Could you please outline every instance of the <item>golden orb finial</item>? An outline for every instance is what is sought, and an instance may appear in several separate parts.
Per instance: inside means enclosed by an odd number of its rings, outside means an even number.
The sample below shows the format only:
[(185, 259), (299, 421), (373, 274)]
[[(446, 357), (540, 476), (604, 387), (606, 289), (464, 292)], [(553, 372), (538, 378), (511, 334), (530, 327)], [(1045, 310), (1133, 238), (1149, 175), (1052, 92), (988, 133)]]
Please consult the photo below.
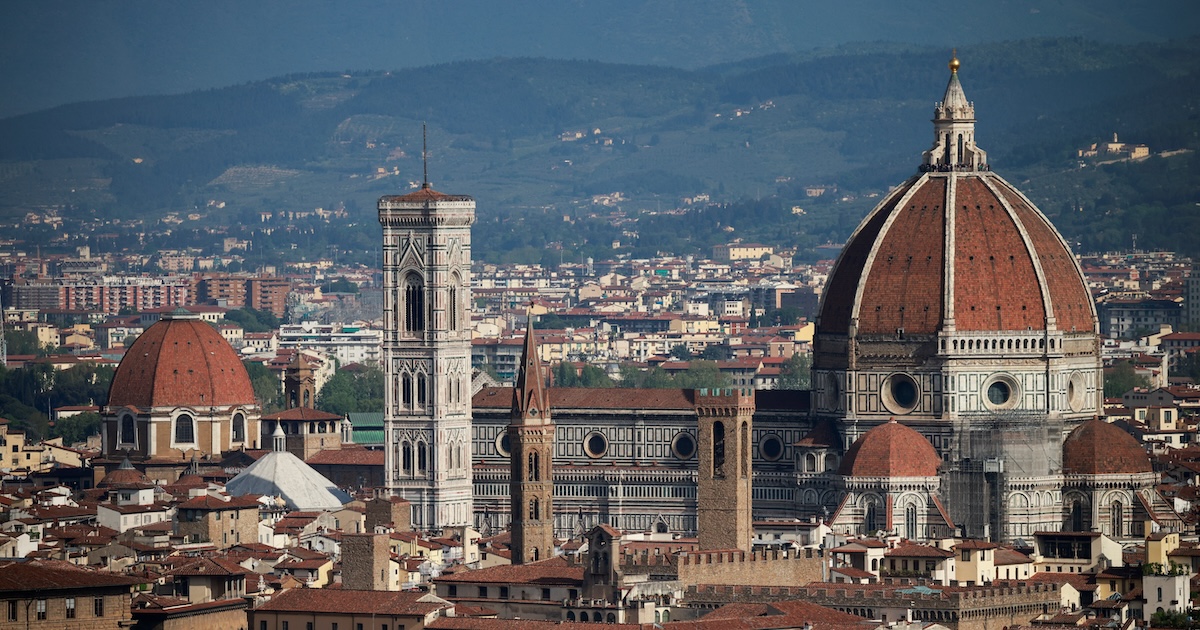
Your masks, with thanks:
[(948, 64), (950, 69), (953, 73), (957, 73), (960, 66), (960, 62), (956, 54), (956, 47), (952, 52), (952, 58)]

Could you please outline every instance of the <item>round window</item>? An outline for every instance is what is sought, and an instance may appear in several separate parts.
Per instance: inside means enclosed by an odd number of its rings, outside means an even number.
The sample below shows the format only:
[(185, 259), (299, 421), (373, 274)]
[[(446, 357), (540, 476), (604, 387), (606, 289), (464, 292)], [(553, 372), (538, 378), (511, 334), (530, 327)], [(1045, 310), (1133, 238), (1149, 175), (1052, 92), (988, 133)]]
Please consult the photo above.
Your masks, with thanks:
[(994, 377), (985, 382), (983, 393), (985, 406), (991, 410), (1013, 409), (1019, 401), (1019, 386), (1013, 378), (1004, 375)]
[(1068, 381), (1067, 388), (1067, 401), (1072, 411), (1078, 412), (1083, 410), (1086, 405), (1086, 387), (1084, 383), (1084, 376), (1080, 373), (1076, 372), (1071, 375)]
[(690, 433), (680, 432), (673, 439), (671, 445), (671, 449), (674, 456), (681, 460), (687, 460), (692, 458), (696, 452), (696, 443), (695, 439)]
[(607, 450), (608, 444), (607, 438), (600, 432), (594, 431), (585, 436), (583, 444), (585, 453), (589, 458), (598, 458), (604, 456)]
[(778, 435), (774, 434), (768, 434), (761, 439), (759, 445), (759, 452), (761, 457), (768, 461), (777, 461), (783, 456), (784, 450), (784, 444)]
[(884, 384), (882, 395), (884, 406), (893, 413), (900, 414), (907, 414), (914, 410), (919, 402), (920, 392), (916, 382), (910, 375), (900, 373), (894, 374), (887, 378)]
[(510, 440), (507, 431), (498, 434), (495, 440), (495, 445), (498, 453), (502, 456), (510, 456), (511, 450)]
[(998, 406), (1003, 405), (1009, 401), (1011, 397), (1011, 390), (1005, 381), (995, 381), (987, 388), (987, 396), (990, 403)]

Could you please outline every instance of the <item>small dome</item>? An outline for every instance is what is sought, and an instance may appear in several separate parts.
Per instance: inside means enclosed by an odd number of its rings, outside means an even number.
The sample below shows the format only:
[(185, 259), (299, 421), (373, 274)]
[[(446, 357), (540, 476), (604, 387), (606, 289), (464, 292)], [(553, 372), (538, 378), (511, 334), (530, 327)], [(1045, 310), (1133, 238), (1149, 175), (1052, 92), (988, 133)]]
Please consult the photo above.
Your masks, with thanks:
[(108, 407), (132, 406), (140, 408), (186, 406), (256, 406), (256, 398), (247, 372), (235, 351), (214, 327), (196, 317), (185, 313), (166, 315), (142, 333), (128, 350), (114, 374), (109, 392)]
[(140, 471), (134, 468), (127, 457), (121, 463), (120, 467), (107, 473), (104, 477), (97, 485), (98, 488), (120, 489), (123, 488), (137, 488), (152, 485), (146, 476)]
[(1104, 474), (1131, 474), (1152, 472), (1151, 462), (1145, 450), (1134, 437), (1112, 424), (1094, 419), (1081, 424), (1071, 432), (1063, 443), (1063, 474), (1099, 475)]
[[(350, 501), (351, 497), (303, 461), (291, 453), (284, 450), (277, 450), (266, 454), (241, 472), (226, 484), (226, 491), (232, 496), (259, 495), (280, 497), (293, 510), (312, 510), (333, 511)], [(281, 431), (276, 434), (282, 439)]]
[(846, 454), (838, 471), (839, 475), (855, 477), (936, 477), (941, 460), (930, 442), (915, 430), (893, 420), (869, 430), (854, 442)]

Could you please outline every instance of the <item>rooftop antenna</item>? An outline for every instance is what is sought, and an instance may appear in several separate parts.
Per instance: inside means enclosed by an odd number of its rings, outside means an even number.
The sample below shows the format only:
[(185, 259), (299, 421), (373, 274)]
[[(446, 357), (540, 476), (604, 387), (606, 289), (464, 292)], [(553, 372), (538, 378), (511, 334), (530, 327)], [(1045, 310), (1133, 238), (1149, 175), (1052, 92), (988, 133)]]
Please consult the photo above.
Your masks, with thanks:
[(422, 188), (426, 189), (430, 188), (428, 176), (427, 142), (427, 127), (424, 121), (422, 125), (423, 137), (422, 155), (423, 167), (423, 183)]

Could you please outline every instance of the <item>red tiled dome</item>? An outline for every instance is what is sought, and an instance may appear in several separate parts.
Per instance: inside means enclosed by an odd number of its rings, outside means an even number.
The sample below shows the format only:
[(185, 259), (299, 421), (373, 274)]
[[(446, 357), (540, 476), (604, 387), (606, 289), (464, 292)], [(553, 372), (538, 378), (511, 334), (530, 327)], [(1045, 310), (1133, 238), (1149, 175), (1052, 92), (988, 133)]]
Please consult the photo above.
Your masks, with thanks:
[(941, 459), (929, 441), (914, 429), (893, 420), (866, 432), (851, 445), (838, 471), (840, 475), (858, 477), (937, 477)]
[(235, 351), (216, 329), (198, 318), (167, 315), (140, 335), (126, 353), (115, 373), (110, 387), (108, 403), (109, 407), (220, 406), (256, 405), (256, 398), (247, 372)]
[(927, 172), (913, 178), (895, 190), (868, 215), (847, 244), (829, 280), (818, 320), (819, 334), (848, 335), (851, 322), (857, 319), (858, 335), (894, 334), (901, 328), (908, 334), (933, 334), (939, 331), (952, 312), (957, 331), (1011, 331), (1046, 330), (1049, 316), (1055, 318), (1058, 331), (1088, 333), (1095, 331), (1093, 304), (1072, 253), (1045, 216), (1015, 188), (989, 170), (965, 172)]
[(1083, 423), (1071, 432), (1063, 443), (1063, 473), (1068, 474), (1130, 474), (1152, 472), (1150, 457), (1134, 437), (1110, 423), (1094, 419)]

